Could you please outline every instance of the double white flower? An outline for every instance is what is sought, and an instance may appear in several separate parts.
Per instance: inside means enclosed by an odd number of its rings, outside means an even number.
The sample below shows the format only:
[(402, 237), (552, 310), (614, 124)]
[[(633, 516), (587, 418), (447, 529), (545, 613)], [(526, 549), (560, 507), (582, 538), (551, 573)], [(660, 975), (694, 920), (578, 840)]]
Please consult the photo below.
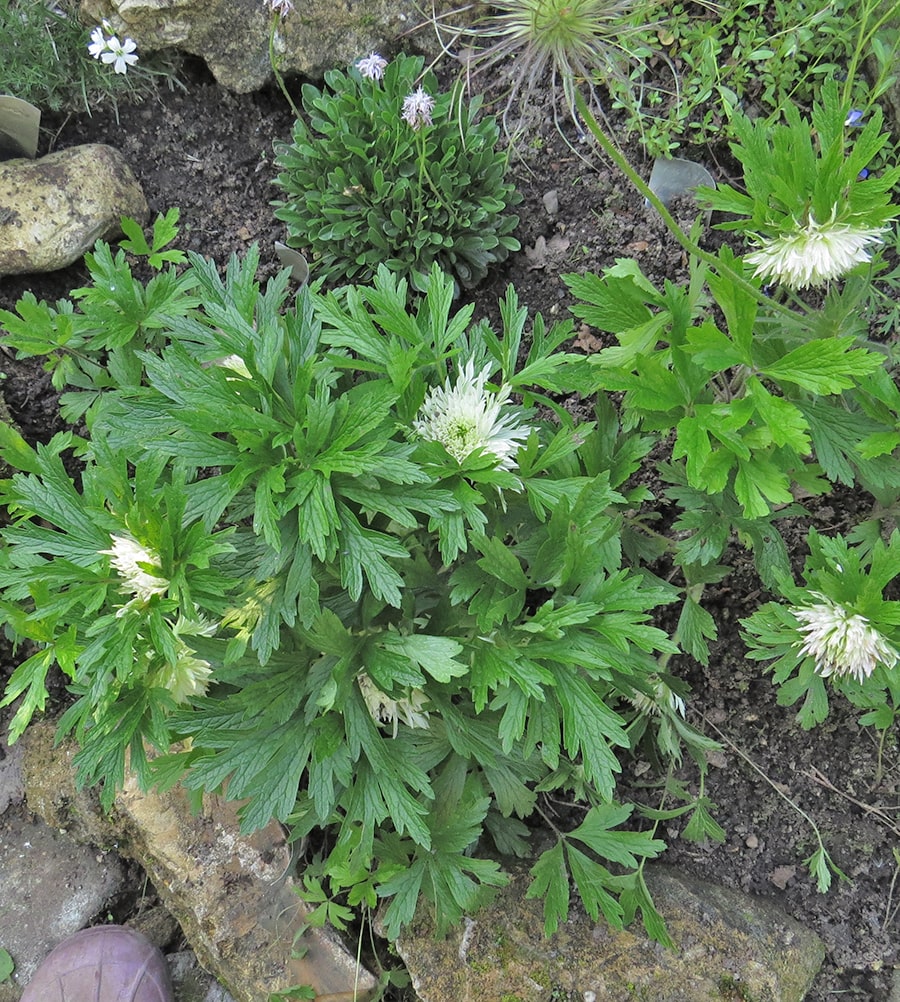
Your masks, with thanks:
[[(123, 535), (115, 535), (111, 537), (112, 545), (111, 549), (100, 551), (101, 554), (110, 556), (110, 563), (121, 580), (123, 592), (132, 595), (134, 601), (147, 602), (155, 595), (165, 595), (170, 583), (161, 575), (153, 572), (159, 568), (159, 558), (129, 536)], [(119, 610), (118, 615), (122, 615), (129, 607), (131, 603)]]
[(857, 226), (832, 220), (819, 224), (811, 212), (805, 227), (797, 223), (796, 230), (763, 241), (759, 249), (748, 254), (745, 260), (756, 267), (754, 275), (768, 281), (777, 281), (792, 289), (801, 290), (811, 286), (820, 286), (830, 280), (842, 277), (858, 265), (871, 261), (869, 248), (882, 242), (883, 228)]
[(488, 393), (486, 383), (491, 371), (489, 365), (476, 375), (471, 359), (460, 370), (455, 385), (451, 387), (449, 379), (445, 386), (432, 389), (425, 401), (414, 424), (414, 429), (422, 438), (442, 444), (449, 454), (460, 463), (479, 448), (495, 456), (501, 469), (510, 470), (516, 467), (515, 456), (522, 441), (528, 437), (530, 429), (516, 425), (514, 417), (501, 413), (510, 396), (510, 387), (504, 384), (497, 393)]
[(872, 674), (879, 665), (891, 670), (900, 659), (900, 653), (862, 616), (850, 612), (843, 606), (830, 600), (826, 595), (814, 592), (815, 597), (822, 600), (809, 606), (791, 608), (790, 612), (801, 625), (797, 630), (806, 637), (800, 648), (800, 654), (814, 658), (816, 672), (822, 676), (850, 676), (861, 683)]

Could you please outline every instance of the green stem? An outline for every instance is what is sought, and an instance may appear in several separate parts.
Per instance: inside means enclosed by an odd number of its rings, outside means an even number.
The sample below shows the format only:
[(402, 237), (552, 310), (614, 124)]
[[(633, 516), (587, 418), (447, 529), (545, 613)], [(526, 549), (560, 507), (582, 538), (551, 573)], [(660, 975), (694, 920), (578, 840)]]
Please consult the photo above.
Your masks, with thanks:
[(270, 64), (279, 87), (287, 101), (295, 117), (299, 119), (301, 116), (300, 112), (290, 95), (287, 89), (282, 76), (278, 67), (278, 60), (275, 53), (274, 44), (277, 27), (280, 20), (280, 16), (277, 12), (273, 14), (271, 27), (269, 37), (269, 56)]
[(575, 98), (578, 111), (587, 125), (589, 130), (604, 151), (657, 211), (674, 237), (689, 254), (704, 262), (717, 273), (726, 278), (764, 307), (796, 320), (796, 314), (789, 308), (766, 296), (754, 285), (725, 264), (716, 256), (703, 250), (684, 233), (664, 204), (607, 137), (589, 110), (580, 94), (576, 92)]
[(419, 168), (419, 174), (416, 195), (416, 212), (417, 230), (421, 228), (422, 216), (423, 192), (423, 180), (427, 173), (425, 166), (425, 141), (421, 126), (416, 133), (416, 141), (418, 150)]
[[(860, 23), (857, 43), (855, 47), (847, 71), (847, 75), (842, 96), (844, 105), (849, 105), (852, 98), (852, 87), (863, 52), (868, 48), (872, 40), (877, 33), (889, 20), (897, 15), (900, 4), (896, 3), (889, 7), (883, 15), (879, 17), (871, 28), (867, 27), (872, 5), (866, 2)], [(893, 47), (893, 52), (897, 51), (897, 42)]]

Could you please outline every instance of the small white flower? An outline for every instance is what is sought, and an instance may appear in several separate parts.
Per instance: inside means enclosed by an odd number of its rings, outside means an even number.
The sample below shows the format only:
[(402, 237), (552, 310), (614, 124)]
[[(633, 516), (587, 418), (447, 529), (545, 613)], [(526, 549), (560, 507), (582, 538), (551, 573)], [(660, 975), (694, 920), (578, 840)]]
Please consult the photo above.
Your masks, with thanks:
[(377, 53), (371, 53), (369, 56), (362, 58), (355, 64), (362, 77), (377, 81), (383, 79), (384, 71), (389, 62)]
[(513, 418), (501, 413), (510, 395), (510, 388), (504, 384), (496, 394), (488, 393), (485, 385), (490, 373), (489, 365), (476, 376), (471, 359), (459, 372), (455, 386), (451, 388), (449, 379), (445, 386), (432, 389), (424, 402), (414, 425), (415, 431), (425, 439), (441, 443), (450, 455), (461, 463), (475, 450), (482, 449), (494, 455), (501, 469), (512, 470), (516, 465), (514, 457), (522, 441), (528, 437), (530, 428), (516, 426)]
[(107, 39), (102, 28), (98, 26), (92, 30), (90, 37), (91, 41), (88, 47), (89, 54), (95, 59), (99, 59), (102, 53), (107, 50)]
[(135, 64), (138, 60), (136, 53), (136, 43), (129, 37), (120, 42), (117, 36), (113, 35), (107, 41), (107, 51), (101, 52), (100, 57), (105, 64), (112, 64), (115, 74), (125, 74), (129, 66)]
[(432, 125), (431, 117), (434, 106), (434, 99), (420, 86), (416, 91), (405, 98), (400, 116), (416, 131), (423, 125)]
[(393, 738), (397, 736), (399, 721), (411, 728), (429, 728), (429, 713), (422, 709), (427, 702), (426, 694), (420, 689), (410, 690), (409, 696), (399, 699), (393, 699), (378, 689), (372, 681), (364, 672), (357, 676), (357, 682), (372, 719), (377, 723), (391, 725)]
[(159, 568), (159, 559), (129, 536), (113, 535), (111, 549), (100, 552), (111, 557), (110, 563), (122, 580), (123, 590), (141, 602), (147, 602), (152, 596), (165, 594), (169, 586), (169, 582), (159, 574), (154, 573), (147, 568)]
[(274, 13), (279, 13), (282, 19), (286, 18), (292, 11), (294, 7), (292, 0), (264, 0), (267, 7)]
[(851, 613), (840, 604), (833, 602), (821, 593), (812, 592), (821, 601), (806, 607), (790, 608), (791, 615), (802, 624), (797, 630), (806, 637), (800, 648), (800, 654), (814, 658), (816, 672), (822, 676), (851, 676), (861, 683), (872, 674), (879, 664), (888, 669), (895, 667), (900, 655), (868, 621), (865, 617)]
[(793, 289), (804, 289), (810, 286), (819, 286), (832, 279), (841, 277), (858, 265), (870, 261), (869, 249), (871, 245), (881, 243), (883, 228), (863, 227), (832, 221), (820, 225), (810, 213), (807, 224), (792, 232), (764, 241), (759, 249), (745, 256), (747, 263), (756, 266), (755, 276), (778, 281)]

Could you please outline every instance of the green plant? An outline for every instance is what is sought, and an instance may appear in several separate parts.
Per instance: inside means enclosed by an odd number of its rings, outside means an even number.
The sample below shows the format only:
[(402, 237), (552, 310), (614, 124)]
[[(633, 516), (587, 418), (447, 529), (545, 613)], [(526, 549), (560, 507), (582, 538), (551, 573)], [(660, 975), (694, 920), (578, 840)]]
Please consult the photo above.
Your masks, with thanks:
[(4, 40), (4, 53), (0, 71), (0, 93), (8, 93), (46, 110), (74, 110), (80, 107), (88, 111), (105, 103), (140, 100), (154, 91), (156, 77), (166, 77), (171, 85), (176, 84), (175, 67), (161, 55), (145, 58), (128, 72), (114, 72), (112, 65), (92, 58), (88, 50), (93, 35), (78, 19), (75, 3), (48, 4), (41, 0), (0, 0), (0, 35)]
[[(570, 874), (589, 912), (620, 925), (639, 911), (657, 936), (662, 928), (642, 880), (626, 872), (664, 847), (645, 831), (626, 829), (633, 807), (615, 802), (619, 756), (629, 749), (628, 724), (658, 702), (661, 683), (671, 682), (654, 655), (677, 649), (648, 619), (676, 590), (622, 562), (620, 507), (635, 502), (625, 484), (643, 454), (641, 439), (620, 447), (605, 426), (574, 422), (552, 396), (586, 383), (587, 361), (558, 349), (573, 334), (571, 321), (547, 328), (538, 316), (525, 346), (526, 314), (511, 289), (501, 304), (502, 338), (465, 308), (452, 314), (452, 282), (434, 266), (413, 312), (405, 283), (381, 268), (372, 287), (290, 296), (286, 272), (259, 289), (256, 250), (220, 274), (214, 263), (191, 254), (179, 273), (156, 234), (146, 242), (160, 272), (143, 288), (124, 257), (101, 244), (88, 260), (92, 282), (77, 301), (87, 311), (106, 299), (107, 323), (81, 322), (74, 302), (20, 305), (29, 322), (3, 313), (9, 345), (46, 356), (53, 373), (74, 375), (90, 437), (65, 432), (33, 450), (4, 425), (0, 452), (19, 472), (1, 486), (10, 519), (0, 556), (0, 611), (10, 638), (36, 646), (12, 677), (3, 703), (18, 701), (11, 737), (16, 738), (45, 703), (47, 673), (58, 664), (75, 696), (59, 727), (77, 738), (80, 782), (101, 783), (107, 805), (124, 775), (126, 753), (140, 781), (220, 791), (240, 800), (245, 830), (280, 817), (298, 837), (321, 830), (322, 860), (307, 889), (330, 916), (383, 902), (385, 929), (394, 937), (425, 901), (442, 929), (506, 879), (491, 851), (528, 853), (528, 818), (542, 793), (576, 796), (584, 807), (580, 825), (534, 863), (534, 894), (545, 895), (548, 929), (567, 915)], [(666, 695), (657, 713), (679, 714)], [(79, 459), (77, 482), (65, 469)]]
[[(796, 0), (743, 0), (735, 4), (677, 3), (669, 8), (658, 24), (633, 35), (630, 42), (634, 57), (630, 74), (600, 78), (609, 91), (613, 106), (623, 108), (629, 117), (631, 131), (636, 132), (650, 155), (669, 156), (683, 144), (715, 143), (731, 135), (730, 119), (736, 109), (752, 110), (763, 118), (777, 118), (786, 107), (809, 108), (827, 79), (847, 79), (853, 90), (843, 95), (847, 103), (865, 109), (882, 95), (891, 78), (895, 42), (885, 29), (885, 13), (897, 4), (879, 5), (871, 0), (861, 5), (855, 0), (836, 0), (826, 6), (805, 4)], [(861, 60), (871, 55), (881, 67), (871, 85), (856, 71)]]
[[(685, 578), (685, 601), (675, 635), (685, 650), (706, 663), (716, 626), (700, 602), (705, 585), (726, 576), (721, 560), (734, 539), (751, 550), (763, 584), (792, 604), (771, 603), (743, 622), (753, 659), (777, 659), (773, 674), (783, 703), (805, 700), (798, 717), (808, 728), (827, 714), (826, 682), (868, 712), (860, 719), (886, 733), (897, 716), (900, 612), (883, 594), (896, 577), (900, 536), (891, 533), (900, 504), (900, 396), (890, 355), (871, 341), (856, 314), (869, 250), (855, 238), (879, 229), (898, 212), (888, 196), (893, 174), (867, 188), (858, 175), (861, 162), (884, 142), (877, 114), (854, 141), (847, 138), (853, 118), (833, 87), (826, 87), (813, 119), (820, 146), (810, 145), (811, 124), (792, 114), (784, 126), (744, 126), (749, 137), (734, 150), (746, 162), (748, 195), (739, 199), (727, 190), (720, 197), (738, 204), (746, 218), (801, 228), (800, 206), (823, 213), (837, 228), (822, 240), (810, 235), (816, 283), (829, 282), (828, 293), (815, 308), (792, 296), (788, 304), (763, 293), (749, 273), (750, 256), (741, 261), (726, 247), (713, 256), (682, 231), (581, 105), (594, 137), (658, 209), (692, 258), (690, 283), (654, 289), (632, 261), (620, 261), (601, 276), (566, 276), (569, 286), (581, 301), (572, 311), (592, 326), (616, 335), (619, 344), (593, 355), (600, 390), (621, 392), (623, 424), (672, 442), (670, 460), (657, 466), (666, 496), (678, 508), (674, 540), (654, 533), (651, 521), (638, 517), (622, 545), (640, 560), (667, 552)], [(872, 497), (872, 510), (852, 531), (849, 542), (811, 534), (806, 587), (798, 588), (778, 522), (806, 513), (794, 496), (826, 493), (835, 484), (857, 485)], [(823, 891), (836, 870), (817, 832), (818, 848), (806, 862)], [(799, 263), (782, 266), (786, 282), (799, 274)], [(724, 321), (722, 328), (710, 310), (711, 297)], [(760, 177), (765, 159), (770, 182)], [(866, 280), (878, 275), (877, 259)]]
[(878, 174), (868, 174), (867, 167), (888, 142), (881, 112), (877, 107), (863, 126), (838, 92), (837, 82), (829, 80), (821, 88), (821, 101), (814, 105), (810, 124), (792, 105), (785, 109), (785, 124), (777, 128), (736, 113), (732, 123), (738, 141), (730, 147), (742, 165), (745, 194), (728, 185), (697, 189), (702, 204), (740, 217), (717, 224), (718, 228), (748, 233), (759, 248), (745, 258), (756, 269), (755, 274), (769, 281), (778, 281), (791, 289), (803, 289), (845, 276), (856, 266), (869, 264), (871, 247), (881, 243), (888, 224), (900, 211), (890, 200), (892, 190), (900, 177), (900, 166)]
[(505, 179), (506, 157), (495, 149), (499, 130), (493, 118), (477, 120), (480, 98), (465, 106), (458, 92), (440, 94), (433, 73), (422, 74), (423, 58), (401, 55), (389, 63), (373, 55), (347, 70), (326, 73), (326, 90), (305, 85), (302, 100), (311, 121), (297, 120), (291, 142), (277, 146), (278, 184), (287, 196), (276, 204), (276, 216), (287, 224), (290, 245), (312, 251), (314, 274), (330, 282), (371, 281), (381, 263), (420, 288), (435, 261), (466, 288), (481, 281), (491, 264), (504, 260), (519, 244), (512, 235), (518, 217), (504, 213), (521, 198)]
[(7, 981), (15, 969), (15, 964), (9, 952), (0, 947), (0, 983)]

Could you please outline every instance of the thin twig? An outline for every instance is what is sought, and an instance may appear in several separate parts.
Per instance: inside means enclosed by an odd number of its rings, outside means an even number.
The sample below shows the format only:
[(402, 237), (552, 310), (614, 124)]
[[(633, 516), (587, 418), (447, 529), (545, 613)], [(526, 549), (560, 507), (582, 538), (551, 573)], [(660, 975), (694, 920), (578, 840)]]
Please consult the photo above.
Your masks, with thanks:
[(839, 789), (819, 770), (813, 766), (804, 773), (808, 778), (852, 803), (878, 820), (900, 838), (900, 827), (895, 820), (886, 815), (881, 809), (865, 803), (855, 798), (849, 794)]

